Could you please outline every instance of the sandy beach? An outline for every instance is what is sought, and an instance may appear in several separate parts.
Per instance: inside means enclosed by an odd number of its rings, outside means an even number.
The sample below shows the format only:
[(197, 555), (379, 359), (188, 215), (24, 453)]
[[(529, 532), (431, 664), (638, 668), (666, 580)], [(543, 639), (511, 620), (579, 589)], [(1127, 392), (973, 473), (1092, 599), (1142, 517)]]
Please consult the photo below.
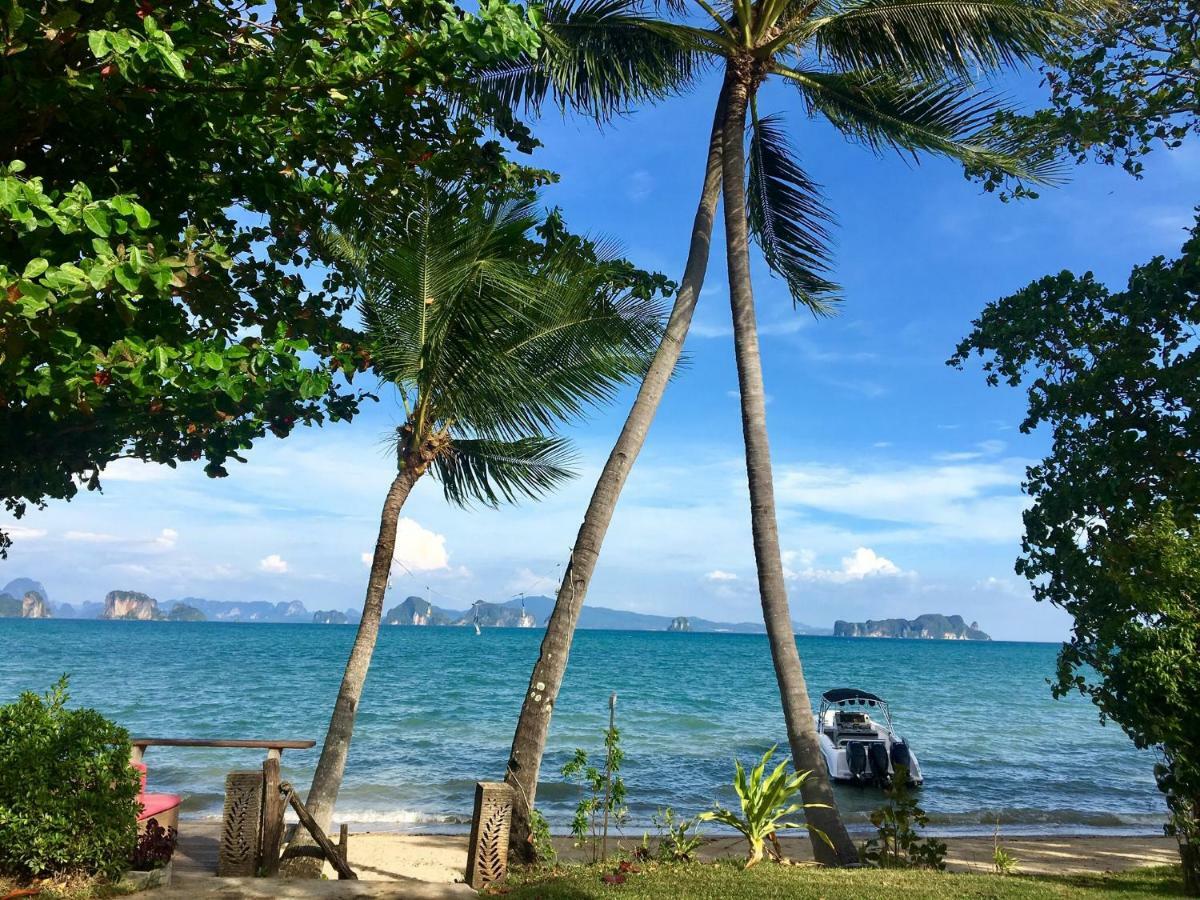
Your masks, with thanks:
[[(1017, 860), (1017, 870), (1030, 874), (1056, 874), (1121, 871), (1142, 866), (1173, 864), (1179, 860), (1175, 841), (1165, 837), (1054, 836), (1002, 839), (1002, 844)], [(386, 832), (353, 832), (349, 842), (349, 862), (363, 881), (390, 881), (411, 879), (427, 883), (449, 885), (462, 879), (467, 857), (467, 838), (462, 835), (417, 835)], [(216, 822), (185, 822), (176, 859), (176, 875), (188, 879), (210, 875), (215, 871), (218, 830)], [(990, 872), (994, 844), (992, 837), (961, 837), (948, 839), (948, 867), (955, 871)], [(739, 837), (722, 837), (706, 841), (700, 855), (703, 860), (741, 856), (745, 844)], [(788, 857), (801, 861), (812, 859), (808, 842), (804, 838), (788, 838), (782, 842)], [(555, 840), (561, 857), (570, 860), (583, 859), (583, 854), (566, 838)], [(639, 839), (620, 842), (628, 850), (638, 845)], [(327, 874), (337, 878), (330, 867)]]

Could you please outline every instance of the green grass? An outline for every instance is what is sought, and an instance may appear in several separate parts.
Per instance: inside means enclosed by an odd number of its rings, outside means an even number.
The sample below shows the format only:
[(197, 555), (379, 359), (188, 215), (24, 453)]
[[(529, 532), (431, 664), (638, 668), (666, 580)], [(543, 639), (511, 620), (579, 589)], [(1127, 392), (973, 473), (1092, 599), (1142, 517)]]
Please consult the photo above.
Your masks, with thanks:
[(872, 898), (1004, 898), (1104, 898), (1183, 897), (1179, 867), (1145, 868), (1119, 874), (1056, 876), (997, 875), (863, 869), (853, 871), (781, 866), (764, 863), (746, 872), (735, 862), (720, 862), (709, 864), (639, 864), (640, 872), (627, 874), (624, 884), (610, 885), (600, 879), (615, 867), (565, 866), (550, 872), (515, 872), (501, 892), (509, 900), (587, 900), (593, 898), (636, 900), (791, 900), (798, 898), (821, 898), (825, 900), (862, 900)]

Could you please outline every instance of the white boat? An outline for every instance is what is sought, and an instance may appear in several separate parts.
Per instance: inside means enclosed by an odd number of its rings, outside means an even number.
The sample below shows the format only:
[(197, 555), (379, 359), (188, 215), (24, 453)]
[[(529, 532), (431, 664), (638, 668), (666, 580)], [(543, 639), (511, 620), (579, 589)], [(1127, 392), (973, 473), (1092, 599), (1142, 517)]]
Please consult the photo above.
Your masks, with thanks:
[(887, 701), (874, 694), (854, 688), (838, 688), (823, 693), (816, 721), (821, 749), (831, 778), (837, 782), (884, 787), (892, 782), (897, 767), (905, 767), (909, 785), (921, 786), (923, 779), (918, 759), (905, 740), (895, 732)]

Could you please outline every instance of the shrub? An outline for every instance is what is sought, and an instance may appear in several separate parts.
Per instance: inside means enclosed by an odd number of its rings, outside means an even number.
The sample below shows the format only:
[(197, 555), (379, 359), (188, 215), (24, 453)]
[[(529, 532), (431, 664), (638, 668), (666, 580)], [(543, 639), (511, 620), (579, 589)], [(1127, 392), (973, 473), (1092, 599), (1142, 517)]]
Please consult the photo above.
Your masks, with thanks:
[(571, 828), (577, 847), (590, 846), (593, 863), (606, 857), (608, 825), (610, 818), (619, 830), (629, 813), (624, 803), (627, 791), (619, 772), (625, 755), (620, 745), (620, 730), (611, 725), (605, 732), (605, 760), (603, 769), (589, 763), (588, 752), (578, 747), (573, 756), (561, 769), (564, 778), (579, 781), (582, 796), (577, 805)]
[[(787, 818), (804, 809), (819, 806), (819, 804), (803, 804), (795, 800), (810, 772), (788, 774), (789, 759), (782, 760), (768, 776), (766, 768), (776, 748), (772, 746), (748, 775), (739, 760), (735, 760), (735, 774), (733, 785), (741, 805), (741, 815), (719, 806), (700, 814), (698, 822), (713, 821), (738, 830), (747, 840), (749, 845), (745, 868), (750, 868), (763, 859), (766, 840), (771, 840), (776, 849), (774, 854), (778, 860), (782, 855), (778, 849), (776, 832), (787, 829), (810, 829), (808, 825)], [(811, 830), (828, 842), (828, 836), (814, 828)]]
[(530, 840), (533, 845), (535, 857), (538, 863), (552, 868), (558, 862), (558, 854), (553, 842), (549, 824), (544, 815), (536, 808), (531, 811), (530, 820), (531, 831)]
[(670, 806), (654, 814), (653, 823), (659, 832), (658, 857), (663, 862), (689, 862), (703, 842), (703, 838), (699, 832), (700, 818), (682, 818), (677, 816)]
[(177, 831), (174, 827), (163, 828), (155, 818), (150, 818), (138, 839), (130, 863), (132, 869), (138, 871), (148, 871), (165, 867), (170, 861), (177, 843)]
[(117, 877), (127, 864), (136, 841), (138, 774), (130, 765), (130, 745), (128, 733), (92, 709), (67, 709), (67, 679), (65, 675), (45, 696), (24, 692), (16, 702), (0, 708), (0, 872), (17, 878), (66, 873)]
[(871, 813), (870, 819), (879, 834), (864, 845), (862, 855), (864, 862), (883, 868), (928, 868), (940, 870), (945, 868), (946, 843), (933, 838), (923, 838), (918, 830), (928, 824), (928, 816), (912, 795), (907, 783), (907, 769), (903, 766), (896, 766), (892, 783), (886, 790), (889, 801)]

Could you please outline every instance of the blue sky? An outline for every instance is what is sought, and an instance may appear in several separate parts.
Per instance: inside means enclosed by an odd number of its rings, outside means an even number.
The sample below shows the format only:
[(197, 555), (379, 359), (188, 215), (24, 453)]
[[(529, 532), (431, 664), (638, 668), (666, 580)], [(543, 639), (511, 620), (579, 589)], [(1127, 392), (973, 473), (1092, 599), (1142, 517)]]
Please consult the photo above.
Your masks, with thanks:
[[(1044, 437), (1017, 432), (1023, 406), (1020, 391), (986, 387), (977, 369), (956, 372), (943, 364), (985, 303), (1064, 267), (1122, 285), (1132, 265), (1178, 250), (1200, 191), (1200, 154), (1196, 147), (1151, 156), (1143, 181), (1097, 165), (1074, 169), (1071, 182), (1031, 202), (1003, 204), (964, 179), (953, 163), (875, 157), (803, 116), (788, 91), (767, 89), (762, 109), (792, 111), (792, 133), (805, 167), (836, 210), (836, 274), (847, 296), (839, 317), (818, 321), (793, 309), (781, 283), (755, 271), (781, 526), (794, 618), (810, 624), (935, 612), (960, 613), (1000, 639), (1061, 640), (1070, 624), (1062, 612), (1034, 603), (1011, 567), (1019, 548), (1022, 472), (1045, 449)], [(41, 579), (55, 602), (98, 600), (111, 588), (142, 589), (163, 600), (190, 595), (217, 600), (303, 600), (310, 609), (359, 606), (390, 465), (382, 441), (401, 413), (388, 395), (355, 422), (264, 442), (227, 480), (211, 481), (196, 466), (170, 470), (122, 461), (110, 468), (105, 491), (29, 514), (14, 531), (16, 545), (0, 569), (0, 584), (21, 574)], [(589, 597), (595, 605), (741, 621), (758, 618), (722, 246), (719, 234), (688, 347), (689, 365), (673, 384), (617, 512)], [(599, 129), (550, 113), (537, 128), (545, 146), (533, 159), (563, 177), (546, 195), (576, 230), (616, 237), (639, 264), (679, 277), (698, 191), (716, 84), (709, 80), (691, 94)], [(554, 590), (593, 484), (629, 403), (629, 394), (571, 433), (582, 452), (581, 478), (542, 504), (467, 513), (446, 506), (435, 483), (420, 485), (403, 513), (399, 557), (414, 574), (396, 570), (394, 599), (427, 591), (436, 604), (461, 608), (473, 601)], [(1023, 77), (1002, 86), (1016, 96), (1036, 98), (1036, 81)]]

